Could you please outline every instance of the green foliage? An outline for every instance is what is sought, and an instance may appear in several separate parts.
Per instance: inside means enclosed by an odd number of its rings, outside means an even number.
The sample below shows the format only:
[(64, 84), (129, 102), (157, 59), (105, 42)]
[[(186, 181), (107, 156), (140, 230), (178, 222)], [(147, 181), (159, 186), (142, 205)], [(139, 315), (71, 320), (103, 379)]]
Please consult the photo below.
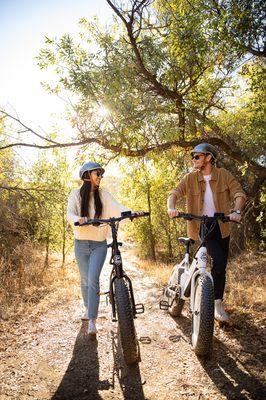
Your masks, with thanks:
[[(130, 150), (141, 151), (177, 141), (186, 142), (198, 140), (208, 140), (209, 135), (223, 139), (231, 149), (238, 146), (238, 155), (243, 158), (243, 162), (237, 163), (221, 151), (221, 164), (230, 169), (241, 181), (251, 198), (250, 205), (256, 212), (249, 212), (253, 219), (260, 218), (261, 205), (258, 201), (258, 189), (255, 175), (251, 173), (250, 162), (265, 165), (265, 66), (260, 58), (247, 59), (250, 54), (262, 55), (264, 39), (262, 1), (236, 1), (165, 0), (152, 2), (142, 2), (140, 7), (126, 27), (119, 18), (107, 28), (101, 27), (98, 20), (88, 21), (84, 18), (80, 20), (81, 31), (79, 44), (66, 34), (59, 40), (46, 39), (47, 46), (39, 54), (40, 67), (54, 69), (59, 79), (53, 91), (66, 90), (78, 97), (72, 124), (78, 128), (80, 140), (93, 139), (123, 156)], [(166, 199), (169, 191), (185, 172), (186, 152), (175, 149), (163, 153), (154, 151), (144, 160), (130, 160), (125, 172), (126, 177), (123, 181), (123, 199), (135, 209), (147, 209), (151, 211), (151, 220), (141, 220), (130, 226), (131, 233), (139, 242), (146, 256), (154, 258), (160, 256), (171, 258), (177, 250), (175, 246), (178, 227), (177, 223), (171, 222), (166, 214)], [(123, 2), (118, 9), (125, 18), (129, 18), (133, 3), (129, 1), (123, 10)], [(105, 107), (110, 113), (103, 118), (99, 113), (99, 107)]]
[(73, 235), (66, 221), (66, 212), (67, 200), (70, 190), (73, 186), (73, 180), (66, 156), (62, 150), (55, 149), (49, 154), (41, 154), (38, 160), (33, 166), (30, 172), (29, 179), (30, 185), (35, 189), (34, 196), (34, 210), (30, 203), (27, 212), (31, 237), (46, 248), (46, 254), (48, 258), (49, 251), (62, 251), (63, 259), (69, 247), (69, 239)]
[[(46, 84), (47, 89), (56, 93), (62, 90), (67, 90), (74, 95), (77, 100), (71, 119), (78, 132), (77, 139), (96, 142), (124, 156), (130, 151), (140, 152), (164, 144), (170, 144), (177, 141), (184, 144), (195, 139), (204, 140), (210, 136), (219, 137), (230, 145), (236, 136), (243, 145), (246, 157), (254, 154), (254, 145), (257, 158), (262, 154), (259, 144), (261, 136), (260, 130), (256, 129), (255, 142), (251, 140), (248, 125), (252, 118), (257, 121), (254, 107), (248, 108), (254, 117), (247, 119), (245, 106), (241, 106), (240, 114), (236, 109), (232, 111), (231, 105), (228, 101), (236, 90), (238, 83), (236, 76), (241, 65), (247, 59), (247, 52), (256, 51), (260, 54), (263, 41), (262, 18), (262, 1), (245, 1), (237, 2), (233, 0), (220, 2), (195, 0), (189, 1), (168, 1), (142, 2), (126, 27), (119, 18), (107, 27), (102, 27), (97, 19), (88, 22), (84, 17), (80, 21), (80, 42), (76, 43), (69, 35), (63, 35), (59, 40), (46, 38), (46, 47), (40, 51), (38, 61), (41, 68), (48, 68), (54, 71), (59, 81), (53, 86)], [(133, 0), (126, 5), (122, 2), (119, 9), (124, 18), (128, 18), (133, 6)], [(100, 107), (105, 107), (109, 112), (108, 116), (102, 117), (99, 113)], [(243, 155), (243, 162), (248, 160)]]
[[(167, 198), (172, 188), (178, 183), (186, 169), (183, 152), (169, 151), (169, 152), (155, 156), (150, 159), (146, 159), (139, 161), (130, 161), (127, 165), (124, 171), (125, 176), (122, 180), (121, 185), (121, 194), (123, 199), (128, 205), (132, 209), (136, 211), (142, 210), (151, 212), (151, 216), (150, 220), (147, 218), (138, 220), (133, 224), (127, 226), (131, 237), (139, 243), (139, 247), (143, 256), (150, 258), (157, 259), (171, 260), (181, 251), (177, 244), (177, 237), (185, 234), (186, 229), (184, 224), (177, 220), (173, 221), (168, 217), (166, 204)], [(179, 210), (184, 210), (186, 205), (182, 201), (179, 206)]]
[[(265, 64), (263, 60), (257, 59), (253, 59), (243, 65), (239, 73), (239, 82), (238, 89), (229, 101), (230, 107), (225, 112), (220, 114), (218, 118), (221, 128), (226, 129), (228, 137), (233, 137), (239, 144), (242, 150), (249, 154), (250, 158), (264, 166), (265, 164), (266, 136), (265, 135), (266, 113), (266, 97)], [(242, 169), (248, 170), (248, 165), (243, 164)]]

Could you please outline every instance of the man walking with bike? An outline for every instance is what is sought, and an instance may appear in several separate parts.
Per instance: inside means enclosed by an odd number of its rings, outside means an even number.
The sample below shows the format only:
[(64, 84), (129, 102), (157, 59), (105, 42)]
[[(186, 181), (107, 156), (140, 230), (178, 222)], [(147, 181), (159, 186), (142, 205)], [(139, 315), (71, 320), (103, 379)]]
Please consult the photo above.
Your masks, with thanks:
[[(217, 168), (215, 165), (218, 154), (217, 148), (207, 143), (199, 143), (193, 150), (191, 154), (194, 168), (192, 172), (186, 174), (177, 187), (172, 190), (168, 200), (168, 213), (171, 218), (179, 215), (175, 208), (177, 201), (184, 196), (186, 196), (187, 212), (192, 214), (212, 216), (216, 213), (223, 213), (229, 215), (230, 221), (240, 222), (246, 201), (246, 196), (241, 186), (229, 171), (223, 168)], [(230, 230), (230, 225), (219, 221), (206, 237), (206, 244), (208, 253), (212, 261), (212, 275), (214, 284), (215, 302), (215, 319), (222, 322), (228, 321), (229, 317), (224, 309), (223, 302), (226, 274), (226, 268), (229, 250)], [(195, 241), (199, 238), (199, 221), (192, 220), (187, 223), (188, 236)], [(234, 202), (233, 210), (230, 210), (232, 201)]]

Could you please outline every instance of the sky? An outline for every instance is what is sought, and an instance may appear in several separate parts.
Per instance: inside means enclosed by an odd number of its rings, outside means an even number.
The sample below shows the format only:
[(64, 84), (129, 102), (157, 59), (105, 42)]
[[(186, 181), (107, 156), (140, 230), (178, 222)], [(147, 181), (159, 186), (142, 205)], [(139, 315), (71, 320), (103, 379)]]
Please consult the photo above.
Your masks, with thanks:
[[(4, 107), (8, 111), (13, 114), (17, 113), (21, 120), (34, 129), (39, 130), (49, 131), (55, 123), (62, 124), (63, 120), (62, 115), (65, 106), (64, 102), (57, 97), (49, 94), (42, 88), (41, 81), (49, 80), (49, 73), (40, 70), (35, 59), (39, 51), (44, 45), (45, 36), (52, 37), (59, 37), (66, 32), (75, 37), (79, 30), (78, 23), (79, 19), (83, 17), (90, 19), (97, 15), (103, 25), (112, 19), (112, 10), (105, 0), (0, 0), (0, 107)], [(26, 154), (30, 159), (30, 154), (26, 149)]]

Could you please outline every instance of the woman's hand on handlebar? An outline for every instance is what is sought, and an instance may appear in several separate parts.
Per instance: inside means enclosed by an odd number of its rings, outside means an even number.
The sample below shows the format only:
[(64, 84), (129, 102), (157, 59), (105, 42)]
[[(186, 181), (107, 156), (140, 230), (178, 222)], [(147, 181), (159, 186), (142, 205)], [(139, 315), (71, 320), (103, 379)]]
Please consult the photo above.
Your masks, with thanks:
[(170, 218), (173, 218), (179, 216), (179, 212), (174, 209), (170, 209), (169, 207), (168, 212), (168, 214)]
[(88, 221), (88, 217), (81, 217), (78, 221), (80, 225), (86, 223)]

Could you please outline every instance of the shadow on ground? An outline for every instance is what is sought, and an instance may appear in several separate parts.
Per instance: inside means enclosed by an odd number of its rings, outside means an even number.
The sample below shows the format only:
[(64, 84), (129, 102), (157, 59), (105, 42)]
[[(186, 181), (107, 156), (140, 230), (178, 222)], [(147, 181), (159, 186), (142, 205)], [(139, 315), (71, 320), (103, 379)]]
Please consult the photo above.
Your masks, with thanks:
[(112, 346), (114, 359), (113, 380), (113, 386), (115, 383), (115, 376), (117, 378), (123, 394), (124, 399), (129, 400), (145, 400), (139, 366), (139, 364), (128, 366), (125, 364), (121, 350), (121, 346), (120, 342), (119, 337), (116, 332), (112, 331)]
[[(265, 387), (262, 381), (256, 377), (254, 375), (251, 371), (248, 363), (241, 361), (236, 353), (229, 349), (226, 345), (216, 338), (214, 338), (213, 347), (213, 354), (210, 360), (201, 358), (198, 359), (203, 368), (213, 382), (219, 390), (228, 399), (233, 400), (245, 400), (249, 399), (260, 400), (264, 400), (266, 397)], [(247, 337), (244, 341), (240, 334), (238, 337), (233, 325), (230, 329), (232, 336), (238, 340), (242, 347), (243, 351), (249, 353), (253, 360), (260, 362), (260, 355), (258, 355), (258, 349), (254, 346), (250, 346), (250, 340), (255, 337), (259, 340), (261, 334), (258, 328), (251, 324), (248, 325), (249, 339)], [(184, 335), (181, 339), (191, 341), (191, 320), (184, 316), (177, 318), (173, 318), (178, 326), (182, 331)]]
[(83, 322), (75, 343), (72, 357), (64, 376), (58, 388), (52, 398), (52, 400), (72, 400), (76, 399), (81, 400), (98, 400), (102, 399), (98, 392), (100, 390), (108, 390), (112, 385), (107, 381), (99, 381), (99, 368), (98, 351), (97, 349), (98, 343), (96, 339), (92, 339), (87, 335), (88, 324), (87, 322)]

